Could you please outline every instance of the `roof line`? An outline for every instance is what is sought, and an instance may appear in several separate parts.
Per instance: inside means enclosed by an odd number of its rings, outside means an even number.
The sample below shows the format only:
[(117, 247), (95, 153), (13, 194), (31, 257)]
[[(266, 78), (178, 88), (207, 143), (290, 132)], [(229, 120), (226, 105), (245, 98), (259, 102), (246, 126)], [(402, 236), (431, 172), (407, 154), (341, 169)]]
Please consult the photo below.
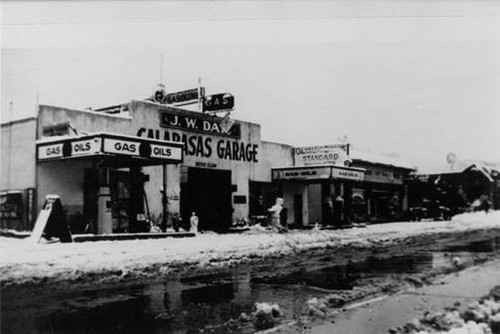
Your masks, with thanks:
[(29, 117), (17, 120), (11, 121), (4, 123), (1, 124), (2, 127), (16, 124), (21, 123), (28, 122), (33, 120), (37, 120), (37, 117), (32, 116), (30, 117)]

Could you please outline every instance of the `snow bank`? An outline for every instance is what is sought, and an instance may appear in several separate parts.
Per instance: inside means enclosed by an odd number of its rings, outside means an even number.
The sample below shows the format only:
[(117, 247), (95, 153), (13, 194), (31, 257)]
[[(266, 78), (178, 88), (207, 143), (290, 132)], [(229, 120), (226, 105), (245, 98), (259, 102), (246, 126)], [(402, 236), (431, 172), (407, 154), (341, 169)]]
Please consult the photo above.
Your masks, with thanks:
[(500, 302), (496, 300), (494, 296), (488, 296), (480, 301), (470, 304), (462, 313), (455, 309), (444, 312), (428, 313), (421, 319), (414, 319), (402, 328), (395, 329), (391, 329), (389, 333), (400, 334), (406, 333), (415, 334), (496, 334), (500, 333)]
[(193, 238), (90, 242), (67, 244), (43, 244), (31, 245), (24, 240), (0, 237), (0, 274), (2, 285), (31, 283), (39, 281), (62, 280), (78, 281), (87, 274), (95, 275), (104, 274), (121, 278), (133, 276), (156, 276), (170, 273), (181, 268), (211, 268), (236, 264), (240, 262), (267, 257), (277, 257), (320, 248), (365, 247), (375, 247), (415, 236), (447, 232), (456, 232), (481, 229), (500, 228), (500, 211), (487, 213), (481, 212), (456, 216), (452, 221), (422, 222), (407, 222), (373, 225), (363, 228), (355, 228), (343, 230), (326, 230), (294, 231), (284, 234), (278, 234), (267, 231), (251, 231), (236, 235), (201, 234)]

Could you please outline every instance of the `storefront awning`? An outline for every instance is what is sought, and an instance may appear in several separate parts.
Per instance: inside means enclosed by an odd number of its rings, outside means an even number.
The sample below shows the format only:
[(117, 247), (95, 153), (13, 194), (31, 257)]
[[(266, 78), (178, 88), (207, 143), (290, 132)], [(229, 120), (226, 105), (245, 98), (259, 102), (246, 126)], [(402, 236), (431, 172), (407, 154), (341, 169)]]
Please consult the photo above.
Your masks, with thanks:
[(97, 159), (107, 165), (123, 166), (127, 165), (134, 166), (140, 166), (166, 164), (175, 164), (183, 162), (183, 143), (155, 140), (109, 133), (96, 133), (94, 134), (76, 137), (54, 138), (45, 138), (37, 141), (36, 146), (37, 162), (41, 163), (44, 162), (74, 159)]
[(361, 168), (344, 167), (333, 165), (327, 165), (325, 166), (295, 167), (279, 168), (272, 169), (272, 181), (292, 181), (305, 180), (309, 181), (335, 179), (357, 181), (364, 181), (365, 170)]

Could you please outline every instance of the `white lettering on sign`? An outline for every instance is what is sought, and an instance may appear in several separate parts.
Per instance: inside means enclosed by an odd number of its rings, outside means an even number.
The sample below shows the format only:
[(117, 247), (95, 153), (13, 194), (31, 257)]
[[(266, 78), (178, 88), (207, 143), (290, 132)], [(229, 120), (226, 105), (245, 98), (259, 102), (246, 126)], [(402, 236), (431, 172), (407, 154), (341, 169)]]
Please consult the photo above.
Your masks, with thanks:
[(182, 158), (182, 152), (183, 148), (181, 147), (177, 147), (155, 144), (151, 144), (151, 157), (154, 158), (164, 159), (179, 160), (179, 162)]
[(330, 175), (334, 179), (345, 179), (349, 180), (362, 181), (364, 178), (364, 172), (361, 170), (338, 168), (339, 167), (311, 167), (307, 168), (284, 169), (272, 170), (272, 180), (302, 180), (325, 179), (330, 178)]
[(59, 158), (63, 156), (63, 145), (64, 144), (60, 143), (58, 144), (44, 145), (40, 145), (38, 148), (38, 159), (41, 160), (51, 159), (55, 158)]
[(85, 140), (72, 142), (71, 145), (72, 150), (71, 153), (72, 156), (78, 156), (89, 155), (94, 154), (99, 152), (100, 148), (100, 143), (99, 139), (93, 138), (91, 139)]
[(139, 156), (139, 147), (140, 143), (138, 142), (129, 141), (109, 138), (104, 138), (104, 152), (106, 153), (125, 154), (123, 155)]
[(309, 180), (316, 179), (326, 179), (330, 177), (330, 167), (319, 167), (317, 168), (298, 169), (282, 170), (273, 170), (272, 176), (273, 180), (284, 180), (311, 179)]
[(342, 169), (333, 167), (332, 172), (332, 176), (333, 178), (344, 179), (360, 181), (364, 181), (364, 172), (356, 170), (346, 169)]

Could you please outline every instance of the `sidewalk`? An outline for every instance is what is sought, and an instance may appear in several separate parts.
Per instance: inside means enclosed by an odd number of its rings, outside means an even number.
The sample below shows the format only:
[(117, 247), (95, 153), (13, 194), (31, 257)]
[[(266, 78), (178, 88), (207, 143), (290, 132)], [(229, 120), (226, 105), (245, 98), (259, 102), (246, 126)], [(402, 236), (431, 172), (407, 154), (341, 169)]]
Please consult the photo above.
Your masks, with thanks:
[(425, 312), (441, 312), (447, 307), (452, 307), (455, 303), (460, 302), (460, 309), (488, 294), (491, 289), (500, 284), (500, 259), (495, 261), (467, 269), (458, 273), (451, 274), (440, 279), (432, 285), (405, 291), (383, 298), (379, 298), (370, 303), (360, 303), (358, 307), (352, 307), (334, 317), (334, 323), (325, 323), (314, 327), (307, 333), (316, 334), (332, 333), (339, 334), (382, 334), (387, 333), (389, 329), (403, 326), (415, 318), (421, 318)]
[(380, 249), (386, 246), (407, 244), (430, 238), (500, 229), (500, 210), (486, 215), (485, 212), (455, 216), (452, 221), (422, 222), (400, 222), (372, 225), (366, 227), (337, 230), (299, 230), (286, 233), (275, 233), (261, 229), (226, 235), (206, 233), (189, 238), (170, 238), (154, 239), (43, 244), (31, 244), (22, 239), (0, 237), (0, 282), (1, 286), (12, 285), (57, 283), (63, 281), (95, 284), (125, 279), (138, 279), (153, 278), (187, 268), (199, 270), (218, 270), (242, 263), (250, 263), (287, 257), (292, 257), (299, 253), (316, 252), (330, 252), (334, 249)]

